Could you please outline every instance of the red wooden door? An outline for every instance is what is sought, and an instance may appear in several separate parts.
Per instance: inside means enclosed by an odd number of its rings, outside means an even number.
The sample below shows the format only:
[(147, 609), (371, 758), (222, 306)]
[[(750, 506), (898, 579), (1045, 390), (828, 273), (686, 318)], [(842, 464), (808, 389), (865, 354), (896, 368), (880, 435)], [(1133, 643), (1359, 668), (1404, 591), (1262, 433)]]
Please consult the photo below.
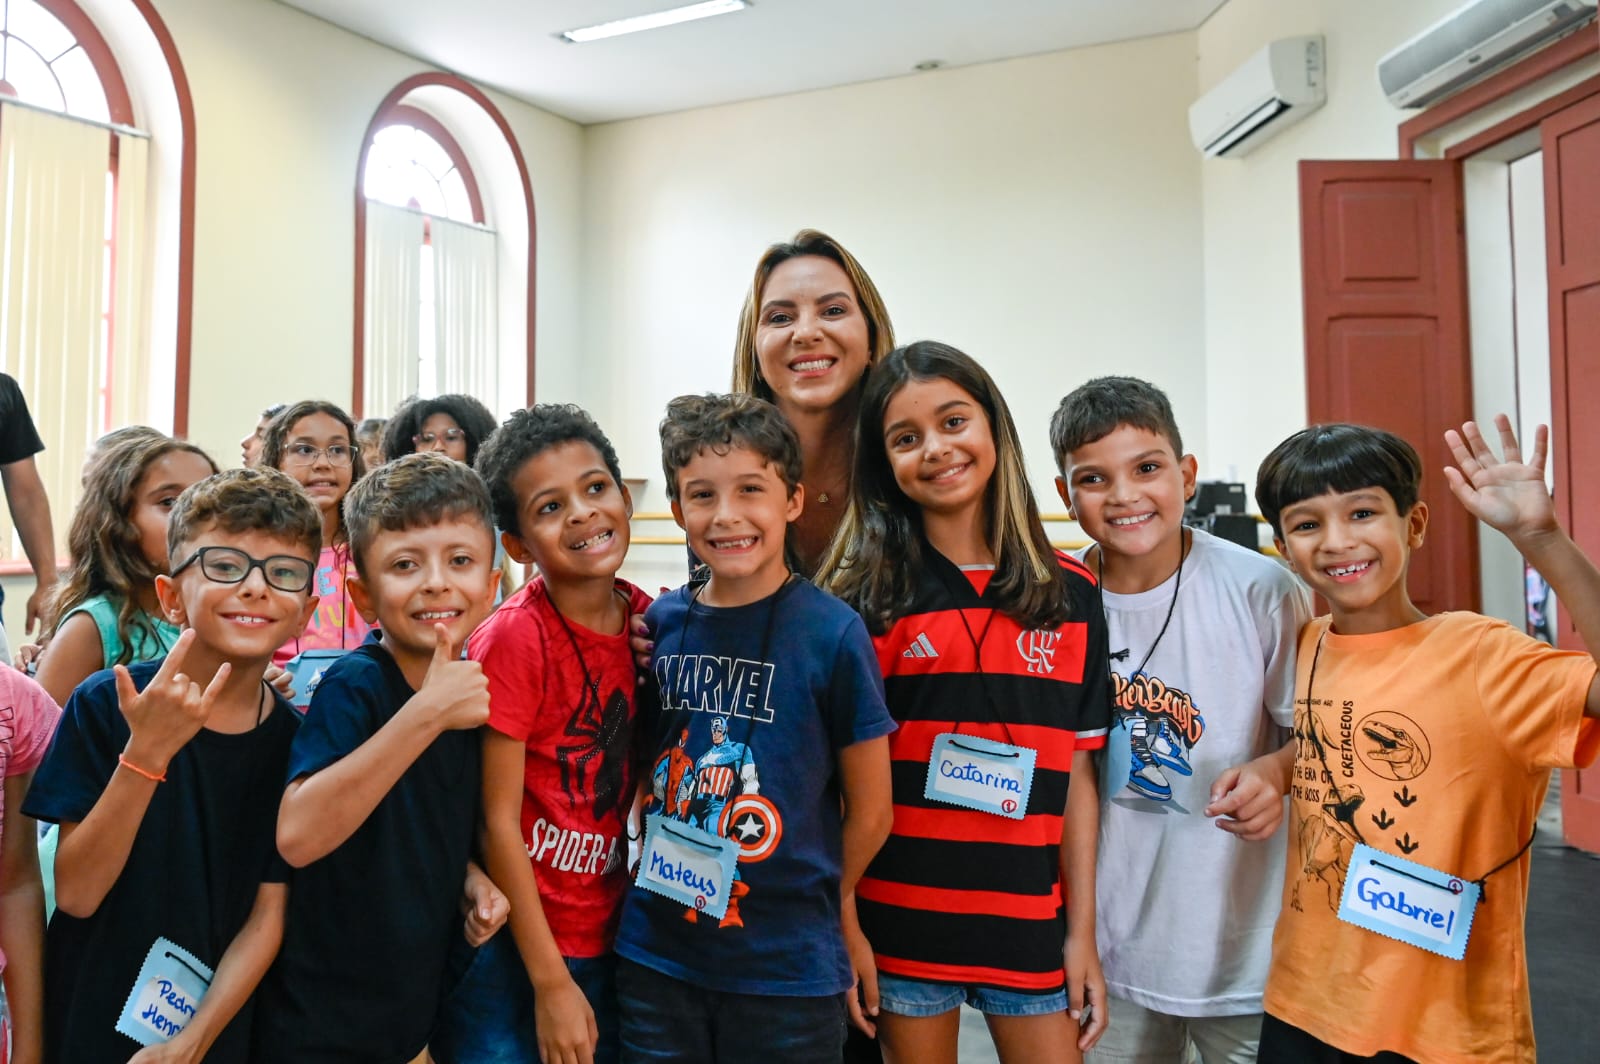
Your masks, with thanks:
[(1456, 161), (1318, 161), (1299, 164), (1308, 410), (1310, 422), (1348, 421), (1380, 427), (1402, 436), (1420, 451), (1424, 469), (1423, 497), (1431, 513), (1425, 546), (1412, 557), (1409, 586), (1413, 601), (1426, 612), (1479, 608), (1477, 524), (1452, 497), (1440, 471), (1450, 458), (1442, 434), (1471, 416), (1471, 371), (1467, 337), (1466, 273), (1461, 172)]
[[(1600, 395), (1600, 96), (1593, 96), (1546, 119), (1541, 125), (1546, 207), (1553, 421), (1551, 444), (1557, 508), (1563, 524), (1590, 558), (1600, 558), (1600, 481), (1594, 474), (1600, 463), (1600, 421), (1595, 416), (1594, 400)], [(1600, 853), (1600, 766), (1563, 774), (1562, 801), (1564, 832), (1569, 843)], [(1576, 649), (1584, 647), (1569, 617), (1561, 610), (1557, 623), (1559, 644)]]

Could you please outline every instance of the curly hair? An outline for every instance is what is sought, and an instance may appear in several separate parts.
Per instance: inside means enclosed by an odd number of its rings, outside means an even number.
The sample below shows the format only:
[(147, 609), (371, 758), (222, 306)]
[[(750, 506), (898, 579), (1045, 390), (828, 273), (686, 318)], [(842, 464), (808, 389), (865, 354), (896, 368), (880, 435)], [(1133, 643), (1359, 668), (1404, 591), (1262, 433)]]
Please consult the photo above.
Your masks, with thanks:
[(417, 451), (414, 439), (428, 419), (437, 414), (447, 415), (465, 432), (467, 445), (466, 463), (473, 466), (480, 447), (497, 429), (496, 417), (481, 401), (464, 394), (447, 394), (428, 399), (411, 398), (402, 403), (384, 427), (380, 448), (386, 462)]
[(232, 535), (262, 533), (306, 549), (313, 563), (322, 548), (322, 518), (317, 506), (293, 478), (273, 467), (234, 469), (219, 473), (193, 484), (179, 496), (168, 523), (167, 542), (170, 559), (176, 564), (184, 547), (206, 531), (214, 529)]
[[(323, 400), (303, 400), (284, 407), (271, 420), (264, 430), (260, 466), (280, 470), (292, 430), (301, 419), (318, 414), (324, 414), (341, 423), (344, 428), (351, 452), (351, 483), (352, 487), (364, 477), (366, 471), (360, 448), (356, 441), (356, 431), (353, 419), (339, 405)], [(348, 538), (341, 510), (338, 525), (334, 535), (335, 544), (343, 542)]]
[(495, 533), (489, 493), (482, 478), (470, 467), (434, 453), (420, 453), (400, 457), (377, 468), (347, 494), (343, 506), (352, 558), (359, 572), (366, 577), (365, 557), (378, 533), (428, 527), (450, 520), (473, 519), (480, 521), (490, 542), (491, 558)]
[(791, 496), (802, 478), (802, 459), (798, 437), (789, 422), (771, 402), (748, 394), (735, 393), (706, 395), (683, 395), (672, 400), (660, 425), (663, 470), (669, 499), (678, 500), (678, 475), (693, 458), (706, 449), (721, 455), (736, 447), (747, 448), (775, 467)]
[(124, 648), (119, 663), (129, 663), (134, 646), (130, 634), (134, 627), (145, 624), (136, 592), (149, 586), (167, 567), (153, 565), (140, 548), (141, 534), (133, 522), (139, 485), (147, 469), (163, 457), (178, 452), (191, 453), (203, 459), (215, 474), (217, 464), (198, 446), (151, 430), (138, 431), (120, 430), (101, 440), (85, 472), (83, 493), (69, 527), (67, 543), (71, 564), (50, 602), (43, 630), (51, 632), (65, 615), (96, 595), (105, 595), (118, 606), (117, 632)]
[(486, 484), (492, 502), (496, 526), (505, 531), (518, 531), (520, 507), (512, 482), (525, 463), (552, 447), (571, 442), (588, 443), (599, 454), (617, 486), (623, 486), (620, 464), (612, 443), (591, 416), (582, 408), (572, 404), (539, 404), (516, 412), (496, 430), (477, 455), (475, 466)]

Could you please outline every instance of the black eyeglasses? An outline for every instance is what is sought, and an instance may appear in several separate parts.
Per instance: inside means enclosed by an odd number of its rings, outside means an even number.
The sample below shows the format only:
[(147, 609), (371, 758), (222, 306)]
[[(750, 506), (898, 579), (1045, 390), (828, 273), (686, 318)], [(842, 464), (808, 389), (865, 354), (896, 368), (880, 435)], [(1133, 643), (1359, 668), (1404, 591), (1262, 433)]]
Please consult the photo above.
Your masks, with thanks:
[(303, 592), (309, 589), (314, 575), (314, 565), (302, 557), (277, 555), (259, 560), (238, 549), (220, 546), (201, 547), (171, 571), (174, 579), (198, 560), (204, 577), (214, 582), (224, 584), (236, 584), (244, 582), (252, 569), (260, 569), (267, 584), (276, 589), (288, 592)]
[(429, 447), (440, 441), (451, 444), (457, 443), (466, 439), (466, 432), (459, 428), (452, 428), (439, 433), (420, 433), (412, 436), (412, 443), (419, 447)]

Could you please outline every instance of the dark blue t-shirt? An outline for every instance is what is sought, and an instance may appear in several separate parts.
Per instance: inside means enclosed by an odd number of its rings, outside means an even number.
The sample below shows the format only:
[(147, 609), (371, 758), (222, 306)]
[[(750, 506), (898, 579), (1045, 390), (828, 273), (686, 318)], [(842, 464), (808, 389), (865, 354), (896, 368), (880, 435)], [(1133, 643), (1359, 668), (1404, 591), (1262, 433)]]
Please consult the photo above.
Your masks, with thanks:
[(629, 889), (616, 942), (619, 955), (678, 979), (718, 991), (785, 996), (827, 996), (849, 989), (852, 976), (840, 929), (841, 812), (837, 757), (842, 748), (893, 732), (876, 657), (861, 619), (844, 604), (806, 582), (793, 578), (779, 593), (750, 605), (722, 609), (691, 601), (688, 587), (660, 597), (646, 613), (656, 648), (653, 669), (660, 697), (641, 696), (638, 729), (653, 759), (648, 810), (736, 840), (740, 850), (728, 917), (719, 921), (636, 886)]
[[(203, 728), (173, 757), (144, 814), (122, 872), (95, 912), (82, 920), (57, 909), (46, 932), (46, 1061), (125, 1061), (142, 1047), (114, 1027), (156, 938), (169, 939), (214, 970), (251, 911), (262, 882), (285, 882), (289, 869), (276, 854), (275, 831), (283, 777), (299, 719), (288, 703), (273, 694), (270, 713), (254, 730), (230, 735)], [(88, 816), (115, 772), (131, 733), (120, 709), (113, 671), (105, 670), (82, 682), (68, 701), (58, 731), (24, 802), (23, 813), (46, 822), (80, 823)], [(207, 1061), (246, 1061), (252, 1010), (247, 1002), (207, 1054)], [(158, 659), (129, 667), (136, 688), (142, 691), (163, 662)]]
[[(354, 834), (331, 853), (295, 873), (282, 949), (263, 986), (256, 1028), (256, 1061), (403, 1063), (414, 1059), (426, 1044), (440, 999), (448, 950), (463, 931), (459, 900), (478, 820), (481, 740), (477, 730), (454, 730), (443, 733), (417, 758)], [(350, 754), (384, 727), (415, 693), (374, 630), (363, 644), (330, 666), (318, 686), (292, 750), (286, 779), (311, 775)]]

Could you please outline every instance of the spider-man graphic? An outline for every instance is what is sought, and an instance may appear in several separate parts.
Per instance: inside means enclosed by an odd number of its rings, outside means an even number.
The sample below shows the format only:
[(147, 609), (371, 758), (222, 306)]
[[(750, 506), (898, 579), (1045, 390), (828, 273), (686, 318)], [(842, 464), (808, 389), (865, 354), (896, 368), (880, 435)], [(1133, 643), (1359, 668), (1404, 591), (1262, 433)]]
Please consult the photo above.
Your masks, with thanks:
[(631, 727), (628, 698), (620, 689), (615, 689), (607, 696), (603, 707), (586, 686), (582, 690), (582, 701), (566, 722), (563, 735), (577, 741), (556, 746), (556, 754), (560, 769), (560, 784), (572, 807), (585, 793), (591, 801), (592, 815), (596, 821), (621, 808), (631, 793), (628, 777), (628, 752), (631, 742)]

